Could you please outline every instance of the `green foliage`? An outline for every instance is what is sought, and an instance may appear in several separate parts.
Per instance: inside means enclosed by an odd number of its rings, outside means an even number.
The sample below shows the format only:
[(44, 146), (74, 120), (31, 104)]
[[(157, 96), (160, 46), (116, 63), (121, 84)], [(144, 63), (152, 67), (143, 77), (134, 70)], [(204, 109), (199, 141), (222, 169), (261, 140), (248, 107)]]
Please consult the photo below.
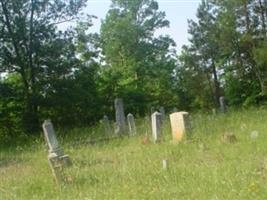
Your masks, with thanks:
[[(262, 104), (266, 99), (266, 75), (267, 71), (266, 52), (266, 43), (267, 39), (266, 32), (267, 17), (266, 12), (267, 6), (266, 1), (261, 0), (257, 1), (245, 1), (241, 0), (217, 1), (218, 0), (209, 1), (203, 0), (199, 7), (197, 14), (197, 21), (189, 21), (190, 44), (180, 58), (180, 68), (185, 68), (179, 71), (185, 72), (186, 71), (194, 77), (198, 77), (197, 80), (202, 86), (202, 92), (203, 96), (213, 96), (217, 103), (219, 95), (225, 95), (230, 105), (240, 106), (241, 105)], [(199, 97), (199, 93), (195, 91), (195, 80), (189, 80), (186, 87), (189, 92), (193, 94), (190, 98), (197, 99), (204, 103), (201, 107), (206, 105), (210, 105), (211, 98), (204, 99)], [(188, 105), (193, 105), (195, 101), (191, 101)], [(186, 61), (183, 54), (188, 54)]]
[[(103, 91), (109, 91), (112, 95), (111, 101), (118, 96), (128, 99), (134, 96), (134, 99), (131, 100), (132, 112), (143, 114), (149, 102), (154, 102), (157, 104), (166, 104), (173, 98), (170, 96), (172, 85), (172, 75), (175, 64), (174, 56), (170, 49), (175, 45), (173, 40), (167, 36), (161, 36), (156, 38), (154, 35), (155, 30), (168, 26), (169, 22), (165, 18), (165, 13), (158, 11), (158, 3), (152, 0), (124, 1), (114, 0), (112, 6), (107, 15), (101, 27), (101, 35), (100, 33), (102, 53), (105, 57), (106, 65), (103, 69), (102, 75), (103, 75), (104, 86)], [(143, 102), (143, 106), (138, 102)]]

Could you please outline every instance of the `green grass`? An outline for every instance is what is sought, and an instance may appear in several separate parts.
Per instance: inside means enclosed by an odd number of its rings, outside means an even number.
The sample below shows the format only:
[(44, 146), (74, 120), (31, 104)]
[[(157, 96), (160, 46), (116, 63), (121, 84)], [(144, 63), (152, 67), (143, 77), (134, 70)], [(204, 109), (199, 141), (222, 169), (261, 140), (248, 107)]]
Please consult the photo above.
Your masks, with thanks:
[[(172, 144), (170, 129), (168, 121), (164, 124), (164, 141), (158, 144), (149, 143), (144, 145), (142, 141), (146, 132), (151, 135), (149, 122), (145, 120), (138, 120), (138, 136), (130, 138), (126, 137), (116, 140), (88, 145), (82, 143), (91, 135), (96, 136), (103, 132), (101, 126), (90, 129), (78, 129), (70, 131), (69, 137), (60, 137), (60, 141), (66, 153), (70, 155), (74, 165), (65, 171), (70, 178), (69, 184), (56, 185), (51, 174), (47, 159), (47, 153), (43, 140), (35, 141), (33, 145), (21, 148), (19, 147), (2, 150), (0, 157), (0, 199), (71, 199), (120, 199), (124, 200), (131, 199), (139, 200), (144, 199), (188, 199), (219, 200), (231, 199), (236, 200), (253, 199), (266, 199), (267, 193), (267, 110), (258, 108), (240, 111), (235, 111), (215, 116), (207, 114), (198, 114), (190, 115), (193, 129), (191, 139), (178, 144)], [(236, 135), (238, 141), (234, 143), (222, 143), (221, 136), (226, 132), (232, 133)], [(255, 130), (260, 134), (256, 140), (250, 139), (250, 133)], [(167, 159), (169, 163), (168, 171), (162, 168), (162, 159)]]

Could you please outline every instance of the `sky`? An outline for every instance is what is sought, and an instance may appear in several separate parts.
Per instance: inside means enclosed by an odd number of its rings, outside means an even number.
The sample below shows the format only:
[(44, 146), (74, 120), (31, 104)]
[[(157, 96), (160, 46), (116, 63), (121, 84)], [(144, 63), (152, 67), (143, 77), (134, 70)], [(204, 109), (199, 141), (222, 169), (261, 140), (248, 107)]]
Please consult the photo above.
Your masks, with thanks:
[[(196, 12), (199, 4), (202, 0), (158, 0), (159, 6), (159, 10), (166, 12), (166, 17), (170, 22), (170, 27), (159, 30), (156, 33), (156, 35), (170, 35), (175, 41), (177, 45), (177, 51), (180, 52), (181, 48), (184, 44), (188, 44), (188, 38), (189, 36), (187, 32), (188, 26), (187, 20), (190, 19), (196, 20)], [(88, 0), (87, 5), (85, 12), (86, 13), (97, 16), (98, 19), (93, 20), (93, 27), (91, 28), (91, 32), (99, 32), (101, 24), (101, 19), (104, 19), (109, 8), (112, 0)]]

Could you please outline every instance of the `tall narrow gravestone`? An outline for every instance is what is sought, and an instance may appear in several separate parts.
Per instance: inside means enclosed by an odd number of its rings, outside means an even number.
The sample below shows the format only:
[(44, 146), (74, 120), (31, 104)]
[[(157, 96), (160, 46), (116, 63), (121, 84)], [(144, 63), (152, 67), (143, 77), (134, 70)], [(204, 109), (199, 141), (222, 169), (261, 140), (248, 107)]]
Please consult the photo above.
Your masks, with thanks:
[(132, 136), (136, 135), (136, 127), (134, 117), (130, 112), (127, 116), (128, 125), (129, 129), (129, 134)]
[(154, 143), (158, 142), (160, 140), (161, 134), (162, 117), (162, 115), (158, 112), (154, 112), (156, 113), (153, 113), (151, 117), (152, 125), (152, 136)]
[(223, 96), (219, 98), (220, 108), (221, 112), (225, 113), (226, 111), (226, 106), (225, 99)]
[(54, 176), (55, 176), (57, 183), (64, 181), (65, 178), (64, 175), (63, 171), (64, 167), (71, 165), (71, 161), (68, 155), (65, 155), (63, 149), (61, 149), (58, 143), (53, 126), (51, 120), (45, 120), (42, 126), (43, 128), (44, 133), (46, 142), (48, 147), (48, 158), (50, 166)]
[(164, 107), (160, 107), (160, 109), (159, 110), (162, 116), (162, 121), (166, 120), (165, 119), (165, 111)]
[(182, 140), (190, 129), (189, 116), (190, 115), (186, 112), (177, 112), (172, 114), (171, 113), (170, 117), (172, 133), (173, 140), (178, 142)]
[(106, 115), (104, 115), (103, 120), (105, 132), (106, 135), (110, 135), (111, 133), (111, 128), (108, 116)]
[(115, 107), (115, 111), (116, 125), (116, 134), (120, 135), (126, 132), (125, 116), (124, 111), (123, 100), (120, 98), (116, 98), (118, 99), (115, 99), (114, 103)]

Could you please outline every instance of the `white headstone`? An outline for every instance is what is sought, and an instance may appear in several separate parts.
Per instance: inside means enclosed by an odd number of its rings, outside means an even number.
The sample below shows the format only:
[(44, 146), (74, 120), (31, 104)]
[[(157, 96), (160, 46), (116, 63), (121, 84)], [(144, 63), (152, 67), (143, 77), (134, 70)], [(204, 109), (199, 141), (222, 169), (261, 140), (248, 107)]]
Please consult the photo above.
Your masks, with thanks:
[(166, 170), (168, 169), (168, 160), (163, 160), (163, 169)]
[(115, 99), (114, 103), (115, 107), (115, 111), (116, 125), (117, 125), (116, 129), (116, 131), (117, 129), (116, 134), (120, 134), (118, 135), (125, 133), (126, 131), (125, 117), (123, 104), (123, 100), (120, 98), (116, 98), (118, 99)]
[(129, 130), (130, 135), (136, 135), (136, 127), (134, 117), (130, 112), (127, 116), (127, 118)]
[(161, 114), (158, 112), (154, 112), (156, 113), (153, 113), (151, 117), (152, 125), (152, 134), (153, 140), (155, 143), (160, 140), (161, 134), (161, 127), (162, 121), (161, 123), (162, 118)]
[(170, 115), (171, 126), (173, 139), (175, 141), (181, 141), (184, 137), (186, 133), (190, 130), (189, 115), (187, 112), (177, 112)]

